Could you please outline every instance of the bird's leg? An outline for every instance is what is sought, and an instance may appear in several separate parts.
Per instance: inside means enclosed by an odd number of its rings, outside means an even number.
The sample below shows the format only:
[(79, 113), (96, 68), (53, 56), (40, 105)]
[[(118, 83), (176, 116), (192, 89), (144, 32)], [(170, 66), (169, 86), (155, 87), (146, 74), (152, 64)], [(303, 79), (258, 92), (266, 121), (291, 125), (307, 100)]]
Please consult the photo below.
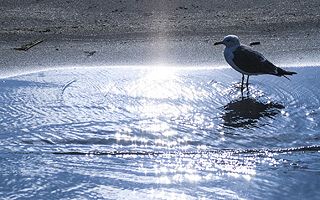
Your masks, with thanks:
[(248, 89), (249, 83), (249, 76), (248, 74), (247, 79), (246, 86), (248, 91), (249, 91), (249, 87)]
[(247, 77), (246, 87), (247, 89), (247, 97), (249, 97), (249, 86), (248, 88), (249, 84), (249, 74)]
[(244, 74), (242, 74), (242, 78), (241, 87), (241, 92), (243, 90), (244, 80)]
[(242, 78), (241, 87), (241, 95), (243, 98), (243, 91), (244, 87), (243, 89), (244, 79), (244, 74), (242, 74)]

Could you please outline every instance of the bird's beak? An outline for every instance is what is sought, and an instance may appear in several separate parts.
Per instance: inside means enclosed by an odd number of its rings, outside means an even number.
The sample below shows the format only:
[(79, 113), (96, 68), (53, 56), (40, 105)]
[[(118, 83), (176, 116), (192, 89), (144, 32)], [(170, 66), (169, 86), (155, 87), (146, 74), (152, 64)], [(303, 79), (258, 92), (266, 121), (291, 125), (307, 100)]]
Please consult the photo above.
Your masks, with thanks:
[(215, 42), (214, 45), (218, 45), (225, 44), (221, 41), (219, 42)]

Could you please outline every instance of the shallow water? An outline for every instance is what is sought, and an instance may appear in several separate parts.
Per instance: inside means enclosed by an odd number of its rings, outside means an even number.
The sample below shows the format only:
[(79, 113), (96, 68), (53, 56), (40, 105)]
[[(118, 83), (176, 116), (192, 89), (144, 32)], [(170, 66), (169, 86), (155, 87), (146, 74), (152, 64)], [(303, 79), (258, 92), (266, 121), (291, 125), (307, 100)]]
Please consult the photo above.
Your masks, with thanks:
[(230, 69), (145, 67), (122, 67), (100, 68), (81, 68), (59, 69), (17, 76), (0, 80), (0, 114), (0, 166), (0, 198), (5, 199), (69, 199), (92, 198), (119, 199), (305, 199), (315, 199), (319, 196), (320, 158), (320, 130), (319, 126), (320, 112), (319, 74), (320, 67), (291, 68), (299, 73), (289, 80), (271, 76), (250, 77), (249, 92), (240, 93), (239, 83), (241, 76)]

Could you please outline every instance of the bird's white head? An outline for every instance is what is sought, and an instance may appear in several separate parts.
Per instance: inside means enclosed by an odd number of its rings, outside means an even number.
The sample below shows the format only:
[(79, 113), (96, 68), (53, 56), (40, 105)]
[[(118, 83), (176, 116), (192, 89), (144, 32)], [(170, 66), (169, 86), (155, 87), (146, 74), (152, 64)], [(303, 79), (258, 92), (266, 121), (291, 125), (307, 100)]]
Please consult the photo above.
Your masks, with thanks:
[(240, 42), (239, 38), (235, 35), (228, 35), (224, 37), (223, 41), (218, 42), (214, 43), (214, 45), (218, 45), (223, 44), (227, 47), (236, 47), (240, 46)]

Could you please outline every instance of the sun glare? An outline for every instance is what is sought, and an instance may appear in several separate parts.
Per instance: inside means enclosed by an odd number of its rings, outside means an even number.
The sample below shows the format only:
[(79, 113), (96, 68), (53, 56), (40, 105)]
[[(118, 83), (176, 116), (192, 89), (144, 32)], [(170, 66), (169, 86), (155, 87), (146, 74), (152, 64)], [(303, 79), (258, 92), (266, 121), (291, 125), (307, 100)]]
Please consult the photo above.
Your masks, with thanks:
[(158, 99), (173, 98), (177, 98), (178, 96), (174, 89), (181, 87), (179, 84), (178, 78), (175, 74), (175, 69), (168, 67), (160, 67), (156, 67), (147, 71), (143, 71), (141, 77), (137, 80), (127, 86), (127, 91), (131, 96)]

